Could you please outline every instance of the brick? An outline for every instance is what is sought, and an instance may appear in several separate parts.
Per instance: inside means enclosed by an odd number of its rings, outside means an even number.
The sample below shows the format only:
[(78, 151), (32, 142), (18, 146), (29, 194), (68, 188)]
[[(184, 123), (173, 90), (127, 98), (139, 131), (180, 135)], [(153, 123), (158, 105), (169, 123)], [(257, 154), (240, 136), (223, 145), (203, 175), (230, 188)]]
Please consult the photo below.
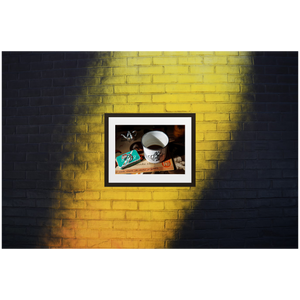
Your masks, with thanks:
[(137, 229), (138, 227), (138, 222), (136, 221), (114, 221), (114, 225), (113, 225), (115, 229), (124, 229), (122, 230), (129, 229)]
[(112, 73), (111, 68), (102, 68), (98, 67), (100, 68), (91, 68), (87, 69), (87, 68), (78, 69), (74, 69), (64, 70), (65, 77), (77, 77), (96, 76), (110, 76)]
[(126, 193), (122, 192), (115, 191), (111, 190), (112, 191), (102, 191), (101, 194), (101, 198), (99, 199), (112, 200), (125, 200), (126, 198)]
[[(166, 104), (166, 111), (169, 112), (190, 112), (191, 110), (191, 105), (189, 104)], [(192, 106), (193, 108), (193, 105)]]
[(42, 60), (44, 61), (63, 60), (64, 58), (64, 53), (62, 52), (49, 52), (51, 53), (46, 53), (42, 55)]
[[(196, 123), (196, 132), (201, 132), (215, 130), (217, 129), (217, 125), (213, 123)], [(205, 106), (207, 106), (206, 104)], [(193, 105), (192, 106), (193, 108)], [(194, 112), (194, 109), (193, 110)]]
[(219, 66), (217, 65), (215, 70), (216, 70), (217, 75), (218, 74), (235, 74), (239, 73), (239, 66)]
[[(103, 122), (102, 123), (103, 116), (99, 115), (92, 115), (82, 116), (82, 115), (76, 118), (77, 124), (89, 124), (93, 123), (102, 124)], [(74, 117), (74, 122), (72, 121), (71, 123), (70, 118), (71, 117), (67, 117), (67, 118), (61, 120), (60, 122), (63, 124), (68, 124), (75, 123), (75, 119)], [(101, 137), (100, 134), (99, 137)]]
[(19, 81), (9, 81), (8, 84), (7, 88), (10, 89), (16, 89), (29, 88), (29, 81), (21, 80), (17, 80)]
[(112, 67), (121, 67), (126, 66), (126, 58), (105, 58), (107, 59), (102, 59), (103, 66)]
[(65, 60), (64, 61), (60, 61), (54, 62), (54, 69), (62, 69), (77, 68), (77, 60), (68, 60), (70, 61)]
[(175, 201), (165, 201), (165, 209), (168, 210), (187, 209), (191, 209), (192, 203), (189, 201), (183, 201), (177, 200)]
[(126, 103), (126, 96), (123, 96), (120, 95), (116, 96), (103, 96), (103, 103), (107, 104), (111, 104)]
[(25, 71), (29, 71), (30, 69), (30, 63), (18, 63), (16, 64), (10, 64), (9, 69), (10, 72), (16, 72)]
[(209, 161), (210, 160), (225, 160), (225, 161), (229, 159), (230, 157), (230, 153), (224, 152), (217, 152), (213, 151), (215, 152), (206, 152), (205, 155), (205, 159)]
[(113, 209), (130, 210), (136, 210), (137, 208), (137, 202), (135, 201), (113, 201)]
[(189, 57), (179, 58), (178, 61), (179, 59), (179, 64), (182, 65), (198, 65), (203, 63), (203, 57), (197, 56), (198, 57), (194, 56), (196, 57)]
[[(88, 220), (87, 223), (88, 228), (96, 229), (100, 230), (98, 229), (111, 229), (112, 227), (113, 221), (109, 221), (95, 220)], [(86, 222), (85, 220), (84, 222)]]
[(197, 143), (196, 144), (196, 151), (205, 150), (216, 150), (218, 149), (218, 145), (217, 142), (209, 142), (203, 141), (205, 142)]
[(297, 168), (297, 162), (294, 160), (277, 160), (279, 161), (273, 160), (272, 163), (272, 168), (275, 169), (293, 169)]
[(206, 103), (208, 101), (217, 102), (221, 101), (221, 102), (225, 101), (223, 102), (229, 102), (228, 99), (228, 94), (205, 94), (205, 99)]
[(258, 158), (261, 159), (283, 159), (283, 155), (282, 151), (263, 151), (259, 152), (259, 154)]
[(193, 74), (207, 74), (214, 73), (214, 67), (212, 66), (206, 66), (202, 65), (204, 66), (191, 66), (190, 69), (190, 73)]
[(247, 131), (262, 131), (267, 130), (268, 126), (268, 123), (260, 122), (247, 122), (249, 123), (244, 123), (244, 130)]
[(204, 75), (204, 83), (208, 83), (223, 82), (227, 82), (227, 75), (220, 75), (215, 74), (211, 75)]
[[(137, 75), (139, 70), (140, 70), (140, 68), (134, 67), (129, 67), (123, 68), (125, 67), (121, 67), (119, 68), (113, 68), (113, 72), (115, 76), (122, 75)], [(140, 74), (142, 74), (141, 72)]]
[(63, 126), (64, 133), (85, 133), (86, 131), (86, 125), (69, 125), (71, 126), (66, 125), (68, 126)]
[(287, 85), (279, 84), (275, 85), (276, 84), (272, 85), (266, 85), (266, 92), (269, 93), (288, 93), (289, 91), (289, 86)]
[(132, 84), (138, 84), (151, 83), (151, 76), (146, 76), (148, 75), (143, 76), (139, 75), (141, 76), (127, 76), (127, 83)]
[(280, 170), (258, 170), (258, 178), (281, 178), (282, 176), (282, 171)]
[(153, 64), (156, 65), (176, 65), (177, 63), (177, 58), (171, 57), (154, 57), (153, 60)]
[(176, 211), (166, 211), (164, 212), (152, 212), (152, 220), (160, 220), (173, 219), (177, 219), (178, 217), (178, 215)]
[[(101, 135), (99, 134), (89, 134), (85, 133), (87, 134), (76, 134), (76, 142), (79, 143), (97, 143), (101, 142)], [(65, 135), (71, 137), (75, 136), (70, 134), (71, 135)], [(70, 140), (70, 142), (73, 142), (73, 140)]]
[(56, 179), (56, 180), (60, 179), (65, 180), (70, 180), (74, 179), (74, 172), (72, 171), (62, 171), (56, 172), (54, 171), (50, 173), (50, 178), (52, 179)]
[(45, 180), (49, 179), (49, 173), (45, 171), (27, 171), (26, 175), (26, 179), (27, 179), (31, 180), (29, 179), (41, 180)]
[(25, 161), (26, 154), (24, 153), (16, 153), (13, 152), (9, 153), (4, 153), (4, 160), (7, 161)]
[(239, 159), (243, 160), (248, 159), (256, 159), (257, 157), (257, 153), (255, 152), (248, 152), (244, 151), (240, 152), (237, 151), (233, 152), (233, 155), (234, 159)]
[(281, 188), (285, 189), (292, 188), (296, 188), (298, 187), (297, 180), (289, 179), (284, 179), (280, 180), (273, 180), (273, 188)]
[(188, 72), (188, 66), (165, 66), (164, 69), (165, 69), (165, 73), (168, 74), (187, 74)]
[(232, 196), (233, 198), (237, 198), (244, 199), (242, 198), (249, 199), (253, 199), (251, 198), (256, 199), (257, 197), (257, 192), (254, 190), (245, 190), (239, 191), (241, 190), (237, 190), (232, 192)]
[[(245, 57), (238, 56), (240, 57), (233, 56), (229, 56), (228, 59), (228, 64), (231, 65), (251, 65), (253, 64), (252, 59), (252, 57), (244, 56)], [(255, 58), (254, 59), (255, 61)]]
[[(23, 171), (30, 170), (36, 170), (37, 168), (37, 163), (35, 162), (23, 162), (17, 163), (15, 162), (14, 164), (15, 170), (25, 170)], [(12, 168), (13, 170), (13, 167)]]
[(216, 86), (213, 84), (194, 84), (192, 85), (191, 86), (191, 92), (214, 92), (216, 90)]
[(247, 180), (246, 184), (246, 188), (257, 189), (266, 189), (270, 187), (270, 180), (265, 180), (259, 179), (261, 180)]
[(163, 230), (164, 228), (164, 221), (148, 222), (150, 221), (146, 222), (140, 221), (139, 224), (139, 229), (144, 230)]
[(79, 162), (87, 161), (90, 162), (95, 162), (100, 160), (100, 154), (98, 153), (75, 153), (74, 159), (75, 163), (76, 161)]
[(11, 208), (5, 207), (2, 212), (3, 214), (3, 216), (8, 216), (12, 217), (17, 216), (21, 217), (26, 216), (26, 212), (25, 208)]
[(77, 213), (77, 218), (80, 219), (85, 219), (83, 220), (90, 219), (97, 219), (95, 220), (99, 219), (100, 215), (100, 211), (90, 210), (78, 210)]
[(28, 141), (28, 136), (26, 135), (10, 135), (8, 136), (7, 137), (6, 142), (10, 144), (10, 143), (12, 144), (16, 144), (27, 143)]
[(48, 180), (44, 181), (37, 181), (36, 183), (36, 187), (39, 189), (50, 189), (54, 190), (56, 189), (60, 189), (61, 185), (59, 181), (53, 181)]
[(118, 105), (114, 105), (114, 112), (117, 113), (122, 113), (120, 112), (124, 113), (128, 112), (129, 113), (134, 113), (138, 112), (138, 106), (136, 105), (124, 104), (126, 105), (116, 104)]
[(147, 102), (151, 102), (151, 95), (128, 95), (128, 103), (140, 102), (143, 103)]
[(138, 57), (136, 58), (128, 58), (128, 65), (130, 66), (134, 66), (136, 65), (141, 66), (150, 65), (152, 62), (152, 58), (146, 58)]
[(103, 84), (103, 86), (99, 86), (93, 87), (94, 86), (88, 87), (87, 86), (87, 91), (86, 88), (75, 88), (78, 90), (71, 90), (71, 95), (86, 95), (86, 91), (90, 95), (95, 95), (108, 94), (112, 94), (113, 92), (113, 87), (108, 85), (104, 86)]
[(30, 106), (36, 106), (51, 105), (52, 103), (52, 97), (48, 98), (38, 98), (30, 99)]
[(91, 239), (87, 240), (88, 245), (87, 243), (88, 248), (111, 248), (112, 244), (112, 241), (110, 240), (108, 240), (104, 238), (105, 239), (101, 238), (103, 239)]
[(230, 75), (229, 73), (228, 78), (228, 82), (232, 83), (251, 84), (253, 82), (252, 75), (245, 74), (237, 75)]
[(266, 169), (270, 169), (271, 166), (270, 161), (262, 160), (258, 160), (254, 161), (250, 160), (249, 161), (245, 161), (245, 169), (256, 169), (261, 170)]
[(283, 178), (296, 178), (298, 177), (298, 173), (297, 170), (283, 170)]
[(63, 142), (64, 143), (70, 143), (75, 142), (75, 134), (53, 134), (52, 137), (52, 141), (55, 143)]
[[(19, 97), (37, 97), (41, 96), (41, 91), (38, 89), (27, 89), (29, 90), (24, 89), (23, 91), (23, 89), (19, 91)], [(44, 96), (48, 96), (43, 93), (42, 95)]]
[(238, 132), (232, 132), (231, 135), (231, 139), (235, 141), (241, 141), (252, 140), (252, 141), (256, 139), (256, 132), (252, 132), (248, 131), (250, 132), (244, 132), (242, 135)]
[(165, 88), (164, 85), (157, 85), (154, 84), (150, 85), (141, 85), (140, 88), (140, 92), (143, 93), (163, 93), (165, 92)]
[(227, 57), (223, 57), (213, 56), (211, 57), (207, 56), (205, 57), (204, 58), (203, 63), (206, 64), (218, 65), (221, 64), (227, 64)]
[(126, 199), (131, 200), (150, 200), (152, 199), (151, 192), (145, 192), (147, 191), (141, 192), (128, 192), (127, 190), (126, 195)]
[(49, 159), (49, 154), (47, 153), (27, 153), (27, 161), (32, 161), (47, 162)]
[(148, 104), (150, 105), (142, 104), (140, 106), (140, 113), (149, 113), (160, 112), (160, 113), (165, 111), (165, 105), (161, 104), (152, 105)]
[(172, 191), (164, 192), (154, 191), (153, 194), (153, 200), (173, 200), (178, 199), (178, 191)]
[(217, 130), (220, 131), (239, 131), (239, 132), (243, 130), (242, 125), (244, 124), (240, 123), (236, 123), (233, 122), (229, 123), (218, 123), (217, 126)]
[(2, 95), (3, 99), (8, 98), (14, 98), (19, 96), (19, 92), (16, 90), (9, 90), (4, 88), (2, 91)]
[(126, 219), (131, 220), (150, 220), (151, 214), (151, 212), (145, 211), (127, 211), (126, 214)]
[(29, 135), (29, 143), (46, 143), (51, 142), (51, 134), (31, 134), (33, 135)]
[(210, 132), (206, 132), (205, 135), (205, 139), (208, 140), (230, 140), (230, 133), (222, 132), (224, 133), (220, 132), (218, 133)]
[(78, 238), (93, 239), (98, 238), (99, 233), (98, 230), (94, 229), (77, 229), (75, 230), (76, 238)]
[(171, 93), (179, 93), (190, 92), (191, 90), (191, 86), (187, 84), (174, 84), (176, 85), (167, 84), (166, 87), (166, 92)]
[(216, 84), (216, 92), (240, 92), (240, 88), (239, 84), (229, 83), (225, 84)]
[(218, 114), (218, 113), (215, 114), (207, 113), (204, 115), (205, 121), (229, 121), (229, 114), (221, 113)]
[(113, 220), (120, 219), (125, 219), (125, 211), (101, 211), (101, 219), (109, 219), (107, 220), (111, 219)]
[[(244, 188), (245, 186), (245, 183), (241, 181), (236, 181), (230, 180), (232, 181), (221, 181), (219, 184), (220, 188)], [(247, 180), (246, 184), (247, 186), (245, 187), (249, 187), (251, 184), (247, 184), (248, 182)], [(251, 187), (256, 185), (255, 184), (252, 184), (253, 185), (249, 188), (253, 188)]]
[(100, 179), (100, 175), (99, 171), (84, 171), (78, 172), (80, 171), (75, 171), (75, 180), (98, 180)]
[(61, 188), (64, 190), (84, 190), (85, 188), (85, 182), (79, 181), (67, 181), (63, 180), (61, 183)]
[(114, 86), (114, 92), (118, 94), (123, 94), (138, 93), (139, 91), (139, 86), (137, 85), (125, 85), (123, 86)]
[(164, 209), (164, 202), (158, 202), (154, 201), (156, 202), (140, 202), (139, 205), (139, 209), (142, 210), (160, 210)]
[(162, 74), (164, 69), (163, 68), (162, 66), (151, 66), (147, 67), (140, 67), (139, 66), (138, 73), (142, 75), (145, 74)]
[(40, 126), (29, 126), (25, 129), (23, 126), (23, 130), (25, 131), (27, 129), (28, 132), (26, 133), (39, 134), (37, 133), (46, 134), (58, 134), (62, 133), (62, 126), (42, 125)]

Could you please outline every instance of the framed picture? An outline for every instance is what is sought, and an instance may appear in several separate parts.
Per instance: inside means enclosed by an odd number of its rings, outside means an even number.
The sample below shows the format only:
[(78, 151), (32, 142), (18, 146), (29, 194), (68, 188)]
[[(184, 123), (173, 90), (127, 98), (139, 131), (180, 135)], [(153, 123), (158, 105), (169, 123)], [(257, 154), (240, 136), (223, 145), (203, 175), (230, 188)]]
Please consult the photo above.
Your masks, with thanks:
[(123, 114), (105, 114), (105, 186), (113, 186), (117, 187), (124, 186), (195, 186), (195, 114), (188, 113), (164, 114), (165, 113), (157, 114)]

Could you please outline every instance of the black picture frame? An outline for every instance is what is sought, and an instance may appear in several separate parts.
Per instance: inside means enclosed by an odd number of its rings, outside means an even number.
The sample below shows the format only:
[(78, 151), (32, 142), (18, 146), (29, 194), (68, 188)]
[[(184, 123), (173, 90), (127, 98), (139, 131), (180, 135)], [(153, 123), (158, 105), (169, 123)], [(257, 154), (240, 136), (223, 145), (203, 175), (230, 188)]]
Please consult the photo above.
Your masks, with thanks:
[[(106, 113), (104, 116), (104, 129), (105, 135), (104, 139), (105, 145), (105, 173), (104, 171), (105, 178), (104, 182), (106, 187), (195, 187), (195, 128), (196, 116), (192, 113)], [(142, 181), (136, 182), (136, 176), (132, 175), (125, 175), (127, 180), (131, 176), (130, 181), (123, 182), (122, 179), (116, 181), (111, 177), (114, 177), (113, 173), (114, 169), (115, 149), (111, 149), (112, 139), (116, 139), (112, 132), (115, 132), (115, 125), (110, 124), (110, 121), (119, 122), (119, 120), (130, 120), (130, 122), (140, 124), (136, 122), (143, 120), (147, 125), (147, 120), (167, 120), (167, 123), (170, 119), (170, 124), (177, 125), (174, 122), (175, 118), (179, 123), (183, 120), (187, 121), (189, 130), (184, 134), (188, 137), (185, 142), (188, 149), (189, 159), (189, 172), (185, 176), (189, 179), (184, 178), (183, 182), (178, 181), (174, 182), (166, 182), (160, 174), (156, 175), (151, 175), (154, 181), (149, 182), (147, 178), (143, 179), (146, 175), (140, 175), (138, 179)], [(167, 176), (174, 176), (174, 174), (168, 174)], [(165, 177), (168, 181), (172, 179)], [(160, 176), (162, 177), (154, 177), (156, 176)]]

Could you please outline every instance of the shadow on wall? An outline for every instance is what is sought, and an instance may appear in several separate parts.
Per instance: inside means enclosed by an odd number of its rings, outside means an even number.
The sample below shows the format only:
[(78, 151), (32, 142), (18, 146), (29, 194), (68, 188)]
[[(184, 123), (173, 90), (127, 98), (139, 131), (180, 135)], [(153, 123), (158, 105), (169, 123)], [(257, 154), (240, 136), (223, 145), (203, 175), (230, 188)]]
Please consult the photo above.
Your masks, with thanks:
[[(62, 244), (62, 238), (70, 238), (75, 237), (73, 225), (68, 223), (75, 219), (76, 209), (82, 207), (83, 201), (78, 201), (76, 195), (85, 189), (85, 181), (76, 180), (76, 172), (84, 173), (85, 165), (84, 158), (79, 157), (79, 152), (85, 152), (87, 147), (85, 117), (81, 117), (82, 122), (78, 122), (78, 114), (86, 115), (90, 112), (88, 107), (93, 110), (94, 118), (101, 120), (102, 114), (92, 108), (101, 105), (101, 96), (87, 96), (87, 85), (99, 85), (98, 79), (93, 78), (86, 67), (101, 64), (101, 57), (107, 57), (109, 53), (41, 52), (3, 53), (3, 157), (2, 244), (2, 248), (48, 248), (71, 247), (75, 245), (68, 245), (68, 239)], [(96, 126), (92, 129), (93, 137), (101, 135), (102, 129)]]
[[(226, 161), (218, 161), (218, 169), (212, 177), (211, 184), (204, 189), (194, 202), (193, 210), (181, 216), (186, 221), (178, 233), (179, 239), (175, 241), (167, 241), (168, 247), (175, 248), (298, 248), (298, 200), (297, 196), (298, 160), (298, 114), (297, 100), (298, 86), (298, 53), (272, 52), (265, 53), (257, 52), (254, 57), (254, 72), (252, 77), (253, 83), (246, 86), (243, 95), (242, 112), (246, 112), (245, 116), (241, 121), (240, 130), (231, 132), (232, 145), (218, 141), (218, 151), (230, 150), (229, 157)], [(235, 118), (234, 114), (230, 114), (232, 122)]]

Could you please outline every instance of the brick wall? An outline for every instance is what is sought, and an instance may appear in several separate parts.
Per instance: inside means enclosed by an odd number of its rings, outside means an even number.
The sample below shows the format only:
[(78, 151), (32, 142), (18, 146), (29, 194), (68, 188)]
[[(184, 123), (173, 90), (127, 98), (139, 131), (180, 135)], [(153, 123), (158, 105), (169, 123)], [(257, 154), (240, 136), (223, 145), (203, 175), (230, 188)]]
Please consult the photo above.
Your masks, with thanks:
[[(127, 52), (7, 53), (2, 54), (2, 79), (3, 85), (2, 116), (3, 123), (2, 166), (2, 248), (176, 248), (281, 248), (298, 247), (298, 200), (297, 196), (298, 124), (298, 52), (265, 53), (239, 52)], [(196, 188), (149, 188), (141, 187), (104, 188), (104, 113), (119, 113), (130, 112), (143, 113), (196, 112)]]

